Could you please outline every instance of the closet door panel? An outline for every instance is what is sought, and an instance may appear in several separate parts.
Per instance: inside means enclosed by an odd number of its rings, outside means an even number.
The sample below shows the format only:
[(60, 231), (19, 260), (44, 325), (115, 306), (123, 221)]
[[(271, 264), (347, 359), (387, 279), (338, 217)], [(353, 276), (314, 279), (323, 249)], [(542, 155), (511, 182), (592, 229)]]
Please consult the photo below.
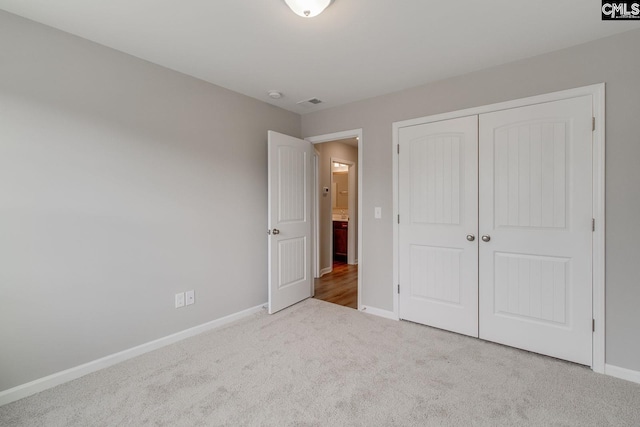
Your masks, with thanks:
[(484, 114), (479, 117), (479, 181), (480, 185), (479, 220), (481, 238), (479, 252), (479, 312), (480, 338), (588, 365), (592, 359), (592, 282), (591, 274), (592, 216), (592, 104), (590, 96), (570, 99)]
[[(399, 141), (401, 149), (399, 157), (399, 209), (401, 221), (399, 227), (399, 239), (400, 297), (399, 302), (400, 318), (476, 337), (478, 333), (477, 308), (477, 224), (477, 116), (456, 119), (408, 127), (400, 129)], [(467, 235), (473, 236), (473, 240), (467, 240)]]

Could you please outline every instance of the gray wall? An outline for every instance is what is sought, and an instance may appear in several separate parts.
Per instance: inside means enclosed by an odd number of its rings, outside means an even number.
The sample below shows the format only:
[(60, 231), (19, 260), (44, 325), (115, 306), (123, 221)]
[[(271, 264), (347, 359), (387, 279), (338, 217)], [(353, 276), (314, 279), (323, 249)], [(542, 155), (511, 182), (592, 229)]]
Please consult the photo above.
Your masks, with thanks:
[[(358, 209), (357, 205), (358, 195), (357, 191), (358, 187), (357, 176), (358, 178), (358, 148), (336, 141), (314, 144), (314, 147), (319, 153), (318, 162), (320, 195), (322, 187), (327, 187), (331, 188), (331, 158), (333, 157), (354, 162), (354, 175), (356, 180), (355, 184), (356, 192), (354, 196), (355, 204), (352, 209), (353, 213), (349, 223), (349, 227), (353, 227), (356, 250), (356, 254), (355, 259), (358, 260), (357, 251)], [(330, 195), (322, 195), (320, 198), (319, 208), (320, 257), (320, 269), (328, 268), (332, 266), (333, 256), (331, 244), (331, 234), (333, 233), (332, 212), (332, 200)]]
[[(267, 301), (267, 165), (266, 132), (271, 129), (298, 137), (300, 133), (300, 116), (258, 101), (0, 11), (0, 391), (263, 303)], [(196, 305), (175, 310), (174, 293), (194, 289)]]
[[(636, 54), (640, 45), (640, 31), (636, 30), (605, 39), (544, 55), (441, 81), (416, 88), (302, 116), (302, 130), (305, 137), (356, 128), (363, 128), (363, 220), (363, 263), (360, 267), (363, 283), (363, 304), (386, 310), (393, 310), (392, 263), (392, 122), (598, 83), (606, 82), (606, 192), (607, 231), (606, 236), (606, 363), (634, 370), (640, 370), (640, 342), (638, 338), (640, 290), (637, 271), (640, 207), (638, 192), (640, 185), (640, 131), (638, 125), (640, 114), (640, 56)], [(383, 220), (375, 220), (372, 215), (375, 205), (383, 208)]]
[[(266, 298), (266, 129), (300, 136), (300, 116), (0, 11), (0, 391), (265, 302)], [(426, 85), (421, 87), (302, 116), (302, 135), (310, 136), (357, 128), (364, 128), (364, 227), (363, 304), (392, 311), (392, 257), (391, 122), (601, 82), (607, 84), (607, 363), (640, 371), (640, 341), (638, 337), (640, 289), (634, 267), (640, 233), (639, 169), (640, 144), (636, 121), (640, 115), (640, 58), (635, 53), (640, 42), (640, 30), (561, 51)], [(196, 305), (174, 310), (173, 294), (190, 289), (196, 290)], [(373, 207), (383, 206), (383, 220), (373, 220)]]

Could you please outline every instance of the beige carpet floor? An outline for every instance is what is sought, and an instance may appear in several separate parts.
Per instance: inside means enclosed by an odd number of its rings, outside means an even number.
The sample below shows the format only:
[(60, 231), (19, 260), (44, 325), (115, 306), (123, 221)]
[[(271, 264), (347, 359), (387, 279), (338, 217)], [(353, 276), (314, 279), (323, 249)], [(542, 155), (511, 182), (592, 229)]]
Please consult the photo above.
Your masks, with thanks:
[(415, 324), (388, 320), (311, 298), (271, 317), (263, 312), (218, 329), (180, 342), (7, 405), (0, 407), (0, 425), (5, 426), (139, 426), (146, 425), (179, 426), (257, 425), (272, 426), (521, 426), (640, 426), (640, 385), (593, 373), (588, 368)]

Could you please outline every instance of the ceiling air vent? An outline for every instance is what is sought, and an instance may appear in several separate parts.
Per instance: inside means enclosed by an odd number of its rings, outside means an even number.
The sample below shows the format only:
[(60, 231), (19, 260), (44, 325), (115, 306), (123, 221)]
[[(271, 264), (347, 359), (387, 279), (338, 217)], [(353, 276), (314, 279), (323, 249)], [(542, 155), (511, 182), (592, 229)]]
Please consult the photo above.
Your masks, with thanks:
[(316, 105), (321, 103), (323, 102), (319, 99), (314, 97), (309, 99), (297, 102), (298, 105), (309, 106), (310, 106)]

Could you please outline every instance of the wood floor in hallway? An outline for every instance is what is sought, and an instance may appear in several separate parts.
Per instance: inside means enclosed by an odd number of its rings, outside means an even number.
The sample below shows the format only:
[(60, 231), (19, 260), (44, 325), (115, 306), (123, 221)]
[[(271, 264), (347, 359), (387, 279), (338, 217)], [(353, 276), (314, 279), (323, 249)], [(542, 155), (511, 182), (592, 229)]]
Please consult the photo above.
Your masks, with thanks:
[(357, 307), (357, 288), (358, 266), (335, 261), (333, 265), (333, 271), (315, 280), (315, 298), (325, 301), (356, 309)]

